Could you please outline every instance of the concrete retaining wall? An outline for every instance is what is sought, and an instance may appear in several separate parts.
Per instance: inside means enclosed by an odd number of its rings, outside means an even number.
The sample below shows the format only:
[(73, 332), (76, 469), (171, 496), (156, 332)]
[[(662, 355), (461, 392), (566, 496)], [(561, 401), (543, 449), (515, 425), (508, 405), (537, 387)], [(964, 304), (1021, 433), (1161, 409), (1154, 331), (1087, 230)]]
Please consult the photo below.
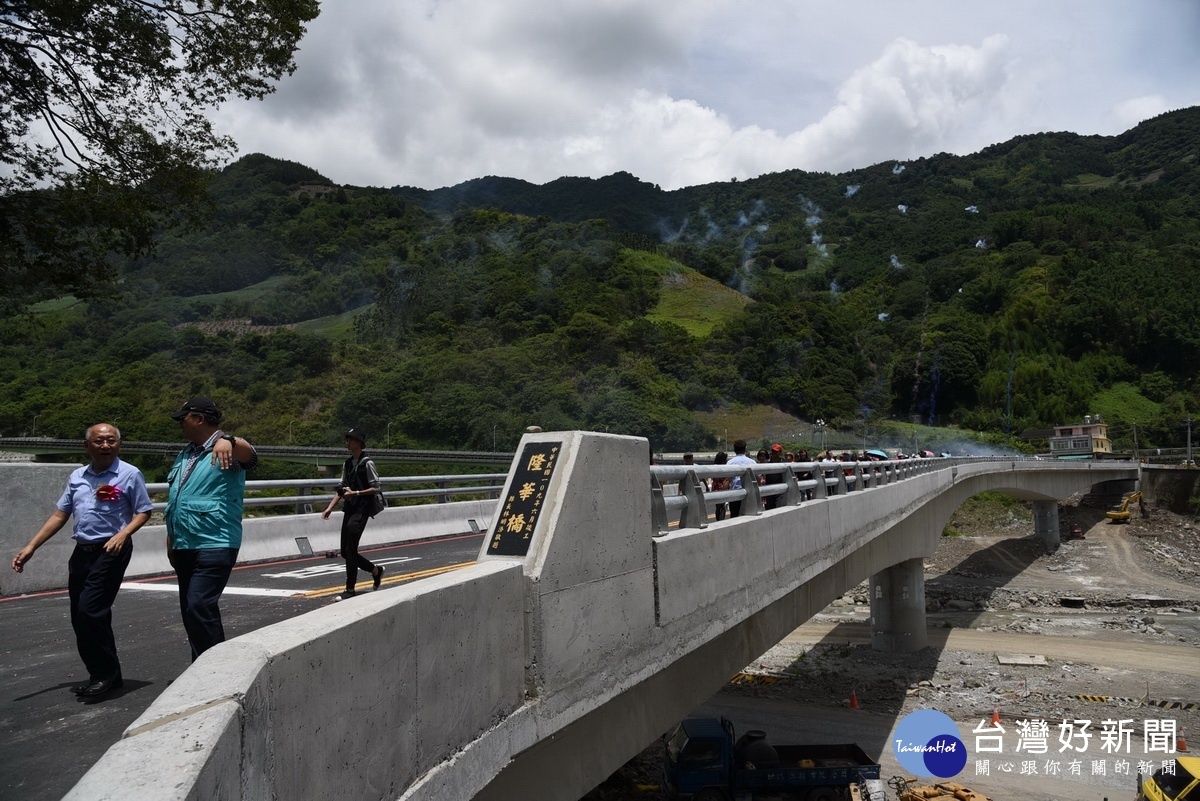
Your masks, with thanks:
[(25, 546), (55, 509), (54, 505), (63, 492), (74, 465), (9, 462), (0, 462), (0, 486), (4, 487), (5, 497), (0, 522), (0, 595), (19, 594), (66, 586), (67, 576), (67, 563), (74, 546), (70, 536), (71, 521), (56, 535), (42, 546), (20, 574), (11, 570), (11, 561), (18, 551)]
[(1174, 513), (1184, 515), (1195, 515), (1197, 511), (1197, 504), (1192, 502), (1192, 498), (1200, 498), (1200, 471), (1194, 468), (1150, 465), (1143, 465), (1141, 488), (1147, 499), (1155, 505), (1169, 510)]
[[(14, 554), (25, 545), (52, 512), (74, 466), (30, 463), (0, 463), (0, 485), (6, 488), (7, 500), (0, 530), (0, 553), (6, 570), (0, 571), (0, 596), (66, 588), (67, 562), (75, 544), (71, 538), (72, 520), (40, 549), (20, 575), (8, 568)], [(488, 527), (497, 503), (492, 498), (443, 504), (391, 506), (368, 523), (360, 545), (368, 547), (468, 532)], [(266, 561), (301, 556), (297, 538), (306, 538), (314, 553), (339, 550), (341, 510), (324, 521), (319, 513), (245, 519), (239, 563)], [(165, 526), (143, 526), (134, 536), (134, 553), (126, 573), (127, 578), (172, 573), (166, 554)]]

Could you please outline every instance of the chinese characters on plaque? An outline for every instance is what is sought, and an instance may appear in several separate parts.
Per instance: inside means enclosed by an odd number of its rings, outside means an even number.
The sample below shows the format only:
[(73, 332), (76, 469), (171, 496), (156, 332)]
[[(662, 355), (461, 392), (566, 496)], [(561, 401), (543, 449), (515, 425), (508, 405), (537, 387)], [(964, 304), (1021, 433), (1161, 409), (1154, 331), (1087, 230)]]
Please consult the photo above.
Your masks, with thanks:
[[(1145, 774), (1159, 770), (1173, 776), (1176, 769), (1174, 757), (1179, 736), (1175, 720), (1143, 720), (1140, 751), (1145, 755), (1162, 754), (1161, 758), (1150, 756), (1137, 756), (1133, 743), (1136, 726), (1135, 719), (1103, 719), (1095, 727), (1092, 720), (1065, 720), (1053, 725), (1048, 721), (1035, 718), (1028, 720), (1016, 720), (1014, 733), (1015, 745), (1009, 758), (999, 757), (975, 758), (975, 774), (985, 776), (1000, 774), (1038, 775), (1069, 777)], [(985, 719), (974, 729), (976, 754), (1005, 754), (1006, 729), (998, 724), (989, 724)], [(1099, 747), (1101, 759), (1087, 753), (1094, 737)]]
[(523, 556), (527, 554), (533, 533), (545, 499), (548, 486), (562, 446), (561, 442), (539, 442), (526, 444), (518, 458), (516, 468), (502, 500), (502, 511), (487, 550), (488, 555)]

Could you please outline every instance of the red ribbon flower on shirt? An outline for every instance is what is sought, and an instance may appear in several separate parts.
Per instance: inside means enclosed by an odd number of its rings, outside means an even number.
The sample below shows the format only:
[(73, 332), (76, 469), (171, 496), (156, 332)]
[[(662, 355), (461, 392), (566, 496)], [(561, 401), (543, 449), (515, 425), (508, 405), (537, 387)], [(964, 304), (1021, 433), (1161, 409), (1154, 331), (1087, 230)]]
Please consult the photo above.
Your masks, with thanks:
[(122, 490), (114, 485), (108, 484), (104, 484), (97, 488), (94, 496), (101, 501), (118, 501), (122, 494)]

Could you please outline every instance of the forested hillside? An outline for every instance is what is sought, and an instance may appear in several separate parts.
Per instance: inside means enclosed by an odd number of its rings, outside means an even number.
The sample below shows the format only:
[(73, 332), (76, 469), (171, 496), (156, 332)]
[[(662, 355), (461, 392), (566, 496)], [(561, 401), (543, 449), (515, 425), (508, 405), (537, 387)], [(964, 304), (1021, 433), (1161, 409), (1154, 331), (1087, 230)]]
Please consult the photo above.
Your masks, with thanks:
[(213, 177), (214, 217), (206, 229), (165, 236), (154, 258), (120, 265), (119, 294), (102, 302), (37, 304), (32, 315), (4, 321), (0, 385), (0, 432), (77, 436), (94, 419), (115, 419), (133, 439), (177, 438), (166, 412), (190, 394), (209, 393), (229, 407), (232, 428), (266, 442), (328, 443), (347, 425), (360, 425), (402, 447), (512, 448), (526, 424), (646, 435), (660, 448), (697, 448), (713, 441), (695, 413), (756, 402), (852, 430), (893, 417), (1002, 433), (1077, 421), (1086, 413), (1102, 412), (1120, 446), (1137, 430), (1143, 446), (1176, 444), (1200, 400), (1200, 108), (1159, 116), (1116, 138), (1036, 133), (963, 157), (944, 154), (832, 175), (794, 171), (667, 192), (623, 172), (601, 179), (564, 178), (539, 187), (514, 179), (483, 178), (441, 191), (336, 186), (306, 166), (250, 155)]

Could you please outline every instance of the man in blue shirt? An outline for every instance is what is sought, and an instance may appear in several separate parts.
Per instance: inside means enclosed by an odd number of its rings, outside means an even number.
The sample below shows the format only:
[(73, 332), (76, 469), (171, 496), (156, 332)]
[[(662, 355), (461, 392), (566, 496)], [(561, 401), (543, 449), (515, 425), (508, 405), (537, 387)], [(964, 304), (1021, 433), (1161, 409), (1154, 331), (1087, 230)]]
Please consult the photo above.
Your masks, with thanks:
[(71, 621), (76, 635), (78, 651), (89, 673), (89, 681), (72, 688), (78, 696), (100, 697), (124, 685), (112, 627), (111, 609), (132, 554), (131, 535), (148, 521), (152, 506), (141, 471), (119, 459), (121, 433), (111, 424), (102, 423), (91, 426), (85, 434), (84, 446), (91, 463), (74, 471), (52, 514), (24, 548), (12, 560), (13, 569), (19, 573), (41, 545), (57, 533), (73, 515), (76, 546), (68, 564)]
[(205, 397), (193, 397), (170, 416), (180, 424), (182, 435), (190, 444), (178, 455), (168, 475), (169, 495), (164, 517), (168, 535), (168, 557), (177, 574), (182, 620), (187, 633), (193, 661), (202, 653), (225, 639), (218, 603), (233, 569), (242, 540), (242, 514), (246, 472), (257, 464), (257, 452), (247, 440), (227, 434), (218, 427), (222, 416), (214, 401)]

